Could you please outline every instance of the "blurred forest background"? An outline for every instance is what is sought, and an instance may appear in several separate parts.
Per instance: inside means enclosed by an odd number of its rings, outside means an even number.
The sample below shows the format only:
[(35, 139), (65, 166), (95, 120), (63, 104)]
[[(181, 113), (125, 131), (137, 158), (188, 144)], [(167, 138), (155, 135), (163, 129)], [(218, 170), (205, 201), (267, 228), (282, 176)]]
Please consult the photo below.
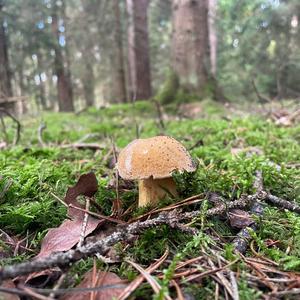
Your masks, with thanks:
[(300, 99), (300, 0), (104, 0), (0, 0), (0, 102), (10, 102), (2, 105), (19, 113), (36, 112), (41, 110), (66, 111), (80, 110), (90, 106), (101, 106), (110, 103), (130, 102), (135, 100), (156, 98), (164, 104), (175, 102), (187, 102), (197, 99), (208, 98), (223, 102), (232, 101), (236, 102), (251, 101), (264, 102), (291, 98)]

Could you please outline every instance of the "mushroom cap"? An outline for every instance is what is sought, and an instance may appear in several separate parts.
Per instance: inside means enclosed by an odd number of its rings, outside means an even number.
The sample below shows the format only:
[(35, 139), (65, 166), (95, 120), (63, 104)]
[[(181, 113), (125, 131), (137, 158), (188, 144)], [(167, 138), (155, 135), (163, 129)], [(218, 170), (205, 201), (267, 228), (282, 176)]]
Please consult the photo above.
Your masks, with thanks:
[(166, 136), (156, 136), (148, 139), (136, 139), (126, 146), (120, 153), (118, 158), (117, 167), (119, 173), (122, 178), (127, 180), (138, 179), (147, 179), (151, 177), (154, 179), (166, 178), (172, 176), (172, 172), (177, 171), (182, 172), (184, 171), (191, 172), (195, 171), (196, 167), (190, 155), (182, 144), (177, 141), (173, 138)]

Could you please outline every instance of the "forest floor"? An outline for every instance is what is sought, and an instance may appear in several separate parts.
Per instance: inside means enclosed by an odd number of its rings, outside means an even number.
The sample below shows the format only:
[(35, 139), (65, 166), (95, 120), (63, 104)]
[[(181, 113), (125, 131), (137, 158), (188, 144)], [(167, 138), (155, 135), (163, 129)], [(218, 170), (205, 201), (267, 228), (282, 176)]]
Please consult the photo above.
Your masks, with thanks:
[[(113, 296), (125, 299), (124, 286), (133, 299), (300, 299), (300, 209), (294, 205), (295, 212), (281, 199), (300, 206), (300, 126), (292, 103), (285, 103), (286, 108), (265, 106), (265, 108), (225, 106), (205, 101), (195, 105), (160, 107), (152, 103), (138, 102), (134, 105), (117, 105), (100, 109), (92, 109), (76, 114), (43, 113), (42, 117), (25, 117), (21, 119), (20, 139), (16, 145), (12, 145), (16, 132), (14, 123), (6, 120), (6, 129), (0, 137), (0, 267), (27, 261), (38, 255), (42, 259), (56, 251), (67, 251), (76, 245), (80, 236), (89, 233), (88, 244), (103, 239), (117, 230), (135, 224), (134, 235), (122, 236), (115, 245), (98, 252), (104, 255), (95, 259), (91, 256), (77, 261), (76, 255), (72, 257), (72, 266), (64, 262), (57, 263), (57, 267), (40, 273), (27, 270), (13, 282), (9, 279), (22, 274), (6, 273), (7, 269), (0, 269), (0, 281), (5, 278), (0, 287), (0, 300), (2, 291), (14, 292), (17, 300), (17, 294), (39, 299), (51, 299), (71, 287), (95, 287), (94, 293), (66, 293), (62, 299), (108, 299)], [(185, 145), (199, 166), (194, 174), (174, 174), (180, 197), (179, 199), (166, 198), (157, 208), (136, 208), (138, 191), (135, 183), (116, 178), (115, 161), (118, 151), (138, 136), (142, 138), (160, 134), (170, 135)], [(111, 220), (105, 220), (99, 216), (89, 217), (87, 229), (83, 227), (85, 212), (68, 208), (70, 223), (66, 223), (67, 209), (65, 201), (76, 206), (74, 194), (95, 194), (90, 201), (90, 210), (99, 215), (111, 216)], [(158, 226), (136, 225), (136, 219), (147, 223), (153, 217)], [(237, 200), (244, 204), (238, 210), (230, 210), (230, 204)], [(236, 239), (242, 229), (242, 234), (248, 234), (249, 241), (242, 238)], [(75, 185), (80, 177), (81, 182), (66, 196), (68, 188)], [(84, 178), (80, 176), (91, 172), (97, 176), (98, 188), (91, 173)], [(81, 204), (89, 209), (85, 202), (89, 197), (80, 197)], [(49, 237), (49, 228), (58, 228)], [(185, 214), (194, 212), (193, 217), (187, 218)], [(258, 205), (260, 210), (254, 211), (253, 204)], [(163, 219), (173, 217), (171, 224)], [(178, 209), (174, 212), (174, 204), (179, 202)], [(253, 216), (246, 213), (252, 208)], [(246, 247), (246, 251), (240, 249), (241, 244)], [(213, 211), (214, 206), (220, 210)]]

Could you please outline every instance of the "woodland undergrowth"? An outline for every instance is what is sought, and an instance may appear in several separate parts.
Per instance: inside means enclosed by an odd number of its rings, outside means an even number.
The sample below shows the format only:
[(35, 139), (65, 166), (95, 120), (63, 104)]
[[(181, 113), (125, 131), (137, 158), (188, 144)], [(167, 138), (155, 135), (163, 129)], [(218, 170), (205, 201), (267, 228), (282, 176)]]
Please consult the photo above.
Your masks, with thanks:
[[(261, 114), (235, 113), (222, 106), (207, 101), (201, 104), (201, 113), (194, 119), (178, 116), (176, 107), (170, 106), (165, 108), (162, 117), (157, 116), (157, 106), (144, 102), (138, 102), (134, 105), (116, 105), (106, 108), (84, 111), (77, 115), (71, 114), (44, 113), (38, 117), (25, 117), (20, 120), (22, 126), (19, 144), (10, 146), (15, 134), (15, 124), (6, 119), (6, 130), (0, 137), (7, 145), (0, 152), (0, 266), (26, 261), (38, 254), (44, 237), (50, 228), (58, 227), (66, 218), (67, 208), (57, 198), (64, 199), (67, 189), (75, 184), (81, 175), (91, 172), (95, 173), (98, 183), (98, 190), (93, 198), (101, 209), (101, 214), (108, 216), (115, 213), (115, 205), (118, 195), (125, 221), (136, 218), (147, 212), (150, 208), (136, 209), (137, 187), (133, 182), (125, 182), (116, 177), (114, 166), (118, 150), (138, 136), (142, 138), (162, 134), (170, 135), (185, 145), (199, 166), (194, 174), (173, 174), (179, 190), (180, 199), (167, 198), (159, 204), (161, 208), (194, 195), (203, 195), (203, 201), (181, 208), (186, 211), (198, 210), (204, 212), (189, 225), (198, 230), (197, 236), (166, 225), (148, 229), (128, 244), (118, 243), (114, 248), (113, 258), (117, 258), (115, 263), (91, 258), (79, 261), (66, 271), (65, 287), (76, 286), (93, 266), (104, 272), (113, 272), (123, 280), (131, 281), (139, 276), (140, 272), (135, 268), (134, 263), (147, 268), (168, 251), (168, 255), (159, 268), (152, 274), (160, 286), (159, 293), (153, 292), (153, 286), (145, 281), (132, 292), (131, 299), (163, 299), (168, 296), (174, 299), (181, 293), (193, 296), (197, 299), (211, 299), (217, 292), (222, 300), (226, 295), (234, 298), (226, 288), (226, 284), (233, 272), (237, 278), (237, 288), (240, 299), (261, 299), (262, 295), (276, 292), (274, 287), (277, 283), (257, 283), (251, 276), (254, 268), (247, 259), (261, 258), (271, 261), (276, 270), (293, 274), (300, 272), (300, 215), (286, 210), (265, 204), (263, 217), (253, 217), (260, 227), (252, 235), (252, 241), (241, 259), (233, 250), (232, 242), (239, 230), (231, 225), (228, 215), (209, 218), (205, 217), (205, 211), (217, 204), (211, 201), (209, 195), (215, 195), (227, 202), (254, 193), (253, 183), (257, 169), (262, 172), (264, 190), (281, 198), (300, 205), (300, 125), (294, 124), (287, 127), (277, 125), (270, 119)], [(185, 277), (176, 277), (178, 264), (204, 256), (205, 264), (190, 263), (190, 268), (202, 273), (207, 271), (206, 267), (217, 267), (232, 263), (225, 275), (227, 282), (215, 275), (187, 281)], [(79, 143), (96, 145), (96, 149), (74, 147)], [(53, 279), (46, 287), (53, 288), (57, 280)], [(213, 260), (216, 250), (219, 257), (219, 263)], [(296, 275), (298, 282), (300, 288), (300, 275)], [(45, 128), (38, 130), (43, 122)]]

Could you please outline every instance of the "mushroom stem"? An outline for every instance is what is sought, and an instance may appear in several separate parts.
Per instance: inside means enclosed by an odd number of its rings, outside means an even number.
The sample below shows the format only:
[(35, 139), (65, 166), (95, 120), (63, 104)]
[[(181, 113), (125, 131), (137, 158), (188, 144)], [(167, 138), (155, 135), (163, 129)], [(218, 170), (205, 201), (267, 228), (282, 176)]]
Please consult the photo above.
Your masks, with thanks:
[(138, 206), (141, 207), (143, 206), (156, 204), (159, 200), (163, 198), (169, 194), (171, 194), (174, 196), (178, 196), (175, 183), (173, 179), (169, 178), (157, 179), (150, 178), (148, 179), (139, 180), (139, 197)]

